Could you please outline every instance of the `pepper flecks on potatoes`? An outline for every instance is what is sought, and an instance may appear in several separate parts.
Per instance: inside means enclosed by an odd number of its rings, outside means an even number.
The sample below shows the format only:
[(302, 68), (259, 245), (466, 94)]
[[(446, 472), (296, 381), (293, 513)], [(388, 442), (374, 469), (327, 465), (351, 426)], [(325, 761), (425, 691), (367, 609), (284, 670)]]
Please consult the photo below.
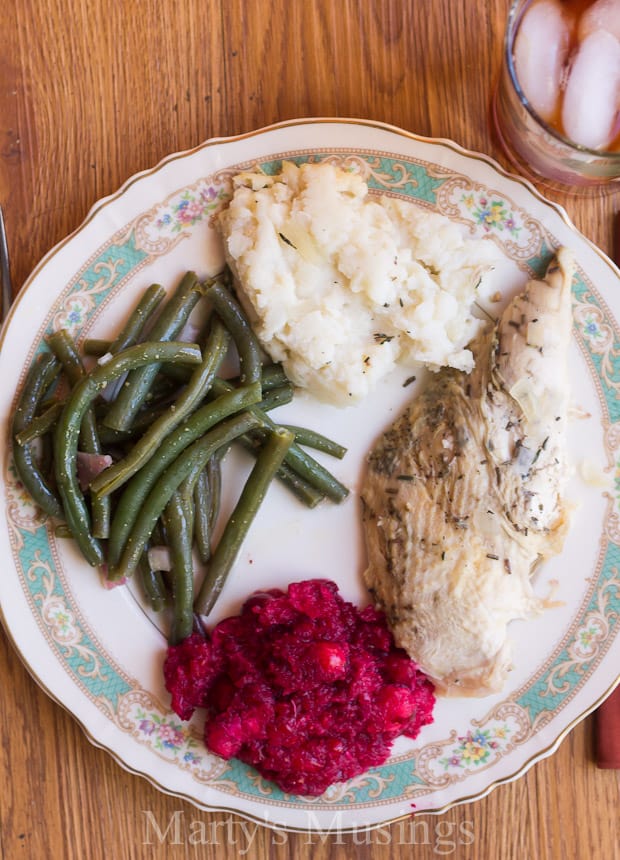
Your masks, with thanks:
[(261, 344), (274, 361), (281, 361), (291, 381), (326, 401), (345, 406), (357, 402), (374, 389), (399, 363), (411, 367), (420, 361), (436, 369), (445, 365), (470, 370), (473, 356), (466, 346), (482, 325), (470, 312), (478, 294), (479, 276), (499, 259), (493, 242), (466, 238), (461, 226), (408, 200), (372, 196), (362, 175), (325, 162), (298, 165), (285, 161), (277, 175), (245, 172), (235, 176), (233, 198), (217, 219), (228, 264), (235, 275), (239, 295)]

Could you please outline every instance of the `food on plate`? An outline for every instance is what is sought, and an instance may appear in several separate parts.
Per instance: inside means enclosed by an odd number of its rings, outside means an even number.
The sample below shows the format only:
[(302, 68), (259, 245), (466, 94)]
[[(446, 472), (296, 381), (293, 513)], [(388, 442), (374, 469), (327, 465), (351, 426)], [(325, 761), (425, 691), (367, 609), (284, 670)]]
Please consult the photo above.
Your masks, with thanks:
[(164, 670), (166, 685), (172, 697), (172, 708), (183, 720), (189, 720), (197, 707), (208, 709), (204, 732), (206, 747), (226, 759), (235, 757), (253, 767), (287, 793), (318, 796), (334, 783), (344, 781), (386, 761), (395, 738), (401, 735), (416, 738), (422, 726), (433, 722), (434, 687), (402, 649), (397, 649), (382, 614), (370, 605), (361, 610), (341, 597), (334, 582), (326, 580), (307, 580), (290, 584), (286, 592), (276, 589), (255, 593), (244, 605), (239, 615), (221, 620), (208, 636), (195, 633), (181, 644), (168, 649)]
[(281, 362), (293, 383), (328, 401), (345, 406), (362, 398), (400, 362), (407, 366), (421, 361), (434, 368), (446, 365), (466, 371), (473, 367), (472, 355), (467, 346), (482, 324), (471, 312), (481, 274), (497, 259), (492, 242), (464, 238), (461, 229), (447, 218), (415, 204), (387, 196), (373, 199), (362, 176), (327, 163), (297, 165), (285, 161), (278, 175), (248, 172), (235, 175), (233, 197), (218, 218), (227, 260), (235, 276), (241, 299), (261, 344), (274, 361)]
[[(172, 604), (171, 641), (180, 641), (192, 632), (194, 612), (208, 614), (215, 603), (274, 476), (278, 478), (307, 505), (313, 506), (325, 498), (340, 503), (349, 491), (303, 448), (304, 444), (341, 458), (346, 450), (325, 437), (302, 428), (277, 425), (266, 412), (292, 399), (292, 386), (279, 366), (264, 364), (260, 347), (242, 310), (230, 292), (225, 274), (203, 284), (189, 271), (155, 316), (166, 292), (160, 287), (149, 287), (114, 341), (87, 345), (101, 356), (91, 368), (67, 331), (60, 328), (46, 337), (47, 347), (32, 364), (19, 397), (12, 424), (13, 460), (22, 484), (49, 517), (63, 519), (87, 562), (105, 568), (107, 583), (122, 582), (139, 569), (148, 601), (155, 611)], [(212, 540), (219, 510), (217, 488), (221, 461), (235, 440), (252, 452), (257, 460), (217, 541)], [(180, 340), (192, 312), (201, 305), (206, 314), (196, 335), (201, 345)], [(239, 376), (227, 380), (218, 375), (233, 343), (239, 366)], [(200, 584), (195, 587), (194, 543), (202, 564)], [(169, 559), (166, 570), (155, 569), (153, 559)], [(164, 543), (168, 553), (153, 552)]]
[(568, 475), (565, 435), (569, 392), (567, 358), (572, 323), (571, 290), (574, 262), (570, 250), (561, 248), (550, 264), (544, 280), (531, 280), (523, 292), (512, 300), (496, 325), (490, 327), (471, 345), (477, 361), (472, 374), (447, 368), (432, 376), (428, 386), (381, 437), (370, 454), (361, 494), (369, 562), (364, 579), (387, 618), (396, 640), (446, 694), (483, 695), (500, 689), (512, 664), (506, 625), (510, 620), (538, 613), (546, 603), (532, 589), (530, 577), (537, 564), (560, 550), (568, 524), (567, 508), (562, 497)]

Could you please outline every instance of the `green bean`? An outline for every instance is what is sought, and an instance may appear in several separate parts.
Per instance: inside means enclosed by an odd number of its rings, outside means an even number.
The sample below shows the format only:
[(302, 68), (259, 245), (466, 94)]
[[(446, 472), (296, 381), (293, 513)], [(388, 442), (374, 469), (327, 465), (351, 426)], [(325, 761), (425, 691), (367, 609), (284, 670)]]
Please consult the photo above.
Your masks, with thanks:
[[(270, 363), (262, 366), (261, 371), (261, 382), (263, 393), (270, 391), (275, 388), (291, 384), (283, 369), (281, 364), (277, 363)], [(240, 377), (236, 376), (227, 380), (231, 384), (236, 385), (240, 384)]]
[(195, 611), (203, 615), (209, 615), (223, 587), (227, 577), (238, 555), (244, 540), (263, 500), (269, 486), (293, 441), (293, 434), (283, 428), (277, 428), (270, 433), (267, 441), (260, 453), (214, 552), (194, 605)]
[(324, 467), (294, 443), (287, 454), (286, 463), (300, 476), (335, 503), (341, 503), (349, 494), (348, 488), (339, 481)]
[[(295, 497), (309, 508), (314, 508), (318, 504), (325, 499), (325, 494), (321, 492), (306, 480), (302, 478), (284, 461), (277, 471), (276, 476), (280, 482), (284, 484)], [(263, 440), (258, 438), (250, 438), (250, 434), (246, 434), (238, 440), (246, 450), (247, 450), (256, 457), (263, 446)]]
[(192, 468), (183, 481), (178, 491), (183, 502), (188, 512), (191, 510), (191, 516), (192, 530), (194, 530), (195, 509), (194, 498), (194, 491), (200, 476), (204, 471), (205, 466), (197, 462)]
[[(261, 375), (261, 381), (263, 393), (267, 393), (273, 389), (283, 386), (292, 386), (281, 364), (271, 363), (262, 366)], [(84, 353), (91, 356), (100, 357), (110, 352), (112, 342), (108, 340), (94, 339), (84, 339), (82, 346)], [(188, 369), (178, 365), (167, 365), (163, 364), (160, 369), (161, 374), (174, 381), (182, 384), (187, 382), (191, 374)], [(241, 385), (239, 375), (226, 380), (234, 386)]]
[[(32, 421), (40, 401), (60, 370), (60, 365), (51, 353), (44, 353), (31, 365), (14, 414), (12, 424), (12, 432), (13, 440)], [(53, 517), (63, 517), (63, 510), (60, 502), (46, 481), (37, 463), (30, 445), (13, 444), (13, 460), (20, 480), (33, 499), (45, 513)]]
[(37, 456), (37, 460), (40, 472), (53, 487), (54, 483), (53, 456), (53, 446), (52, 441), (53, 437), (53, 433), (51, 432), (43, 436), (39, 437)]
[[(155, 378), (143, 405), (132, 423), (131, 430), (138, 420), (142, 420), (142, 416), (145, 409), (161, 408), (172, 404), (179, 395), (182, 387), (176, 382), (160, 373)], [(190, 371), (188, 379), (192, 377), (192, 368), (187, 368)]]
[(156, 453), (128, 483), (117, 502), (111, 527), (108, 548), (109, 563), (114, 567), (118, 564), (128, 536), (142, 505), (154, 484), (162, 473), (179, 455), (188, 446), (224, 419), (247, 408), (260, 399), (260, 386), (255, 384), (230, 391), (213, 401), (201, 407), (180, 426), (172, 432)]
[[(73, 340), (67, 330), (61, 329), (49, 335), (46, 339), (49, 346), (63, 366), (69, 382), (73, 387), (86, 376), (86, 371)], [(94, 411), (91, 406), (85, 413), (80, 432), (80, 441), (84, 450), (88, 453), (95, 454), (102, 453), (97, 431)]]
[(304, 504), (311, 509), (315, 507), (325, 499), (325, 494), (303, 478), (286, 463), (283, 463), (279, 469), (277, 475), (278, 479)]
[[(146, 397), (153, 381), (158, 372), (161, 362), (140, 368), (129, 375), (103, 422), (108, 426), (118, 430), (125, 430), (129, 428)], [(153, 326), (149, 335), (150, 341), (171, 341), (181, 330), (199, 299), (196, 274), (188, 271)]]
[[(192, 470), (181, 484), (177, 492), (181, 502), (184, 506), (187, 523), (192, 541), (193, 541), (194, 527), (195, 512), (193, 496), (193, 491), (196, 481)], [(203, 469), (197, 469), (198, 473)]]
[(82, 343), (82, 350), (85, 355), (91, 355), (99, 358), (110, 353), (114, 355), (124, 349), (138, 342), (147, 323), (159, 306), (167, 291), (158, 284), (154, 284), (147, 289), (124, 326), (114, 340), (103, 340), (102, 338), (86, 337)]
[(349, 494), (348, 488), (339, 481), (324, 467), (294, 443), (293, 443), (287, 455), (286, 462), (296, 473), (334, 502), (341, 503)]
[[(270, 363), (262, 366), (261, 373), (261, 381), (263, 393), (268, 392), (275, 388), (286, 385), (292, 386), (280, 363)], [(186, 369), (181, 367), (176, 366), (172, 367), (163, 365), (161, 369), (162, 374), (166, 375), (174, 379), (178, 382), (186, 382), (188, 378), (188, 373)], [(241, 380), (239, 376), (235, 376), (226, 380), (231, 384), (236, 387), (241, 384)], [(103, 354), (106, 350), (104, 341), (100, 347), (104, 351), (97, 354)]]
[[(94, 357), (102, 357), (111, 351), (112, 341), (104, 339), (88, 338), (83, 341), (82, 346), (83, 352), (87, 355)], [(186, 383), (192, 373), (186, 369), (177, 365), (162, 365), (159, 372), (178, 383)]]
[(262, 365), (260, 347), (256, 337), (240, 306), (223, 283), (219, 281), (214, 282), (204, 290), (204, 295), (208, 298), (230, 332), (235, 343), (239, 357), (240, 369), (240, 384), (250, 384), (261, 381)]
[(152, 532), (151, 539), (151, 546), (167, 546), (167, 538), (163, 521), (160, 518), (155, 525)]
[(193, 611), (194, 579), (192, 557), (192, 529), (188, 509), (179, 491), (175, 491), (172, 495), (163, 512), (163, 518), (169, 538), (169, 547), (171, 556), (173, 619), (169, 641), (174, 646), (191, 634), (193, 626)]
[(257, 406), (262, 410), (266, 412), (287, 404), (293, 400), (293, 388), (290, 383), (286, 383), (274, 388), (265, 393), (262, 400)]
[[(63, 366), (70, 384), (75, 385), (86, 375), (86, 371), (72, 338), (65, 329), (60, 329), (47, 337), (47, 343)], [(85, 411), (80, 430), (80, 443), (83, 450), (89, 454), (102, 454), (102, 449), (97, 429), (95, 414), (92, 406)], [(99, 499), (94, 496), (91, 500), (92, 530), (94, 536), (100, 538), (107, 538), (109, 533), (111, 511), (109, 499)]]
[(46, 342), (56, 357), (61, 363), (65, 371), (70, 384), (74, 385), (83, 378), (86, 372), (72, 337), (66, 329), (59, 329), (46, 337)]
[(165, 290), (161, 285), (153, 284), (145, 292), (122, 329), (113, 341), (94, 338), (86, 338), (82, 343), (82, 350), (85, 355), (96, 357), (101, 357), (108, 354), (115, 354), (139, 341), (145, 326), (165, 296)]
[(153, 283), (145, 292), (118, 335), (109, 346), (107, 352), (115, 354), (137, 342), (145, 325), (150, 319), (165, 297), (165, 289), (160, 285)]
[(222, 476), (221, 465), (223, 459), (228, 449), (224, 448), (220, 448), (210, 459), (207, 463), (205, 470), (209, 485), (210, 498), (209, 515), (209, 528), (212, 533), (218, 516), (221, 503)]
[(290, 382), (281, 364), (274, 363), (272, 364), (263, 365), (261, 379), (263, 392), (266, 392), (283, 385), (290, 384)]
[[(286, 385), (293, 387), (280, 364), (267, 364), (262, 366), (261, 375), (261, 382), (263, 393), (267, 393), (273, 389)], [(161, 369), (162, 374), (180, 383), (186, 382), (189, 377), (187, 369), (180, 367), (163, 365)], [(241, 381), (239, 376), (228, 378), (227, 382), (236, 387), (240, 385)]]
[(118, 431), (100, 424), (98, 425), (98, 429), (100, 440), (104, 446), (117, 446), (122, 447), (124, 443), (129, 442), (137, 438), (159, 418), (166, 410), (163, 408), (155, 408), (142, 411), (130, 429), (126, 431)]
[[(145, 409), (140, 412), (129, 431), (119, 431), (100, 425), (98, 430), (102, 444), (115, 445), (134, 438), (146, 429), (150, 427), (165, 413), (161, 407), (154, 407), (149, 409)], [(266, 412), (291, 402), (293, 395), (291, 386), (287, 384), (268, 392), (267, 396), (258, 402), (252, 400), (259, 408)], [(242, 408), (252, 404), (244, 402)], [(242, 385), (238, 390), (245, 389)], [(230, 387), (230, 391), (236, 390)]]
[(186, 384), (191, 375), (186, 368), (181, 367), (177, 365), (169, 365), (163, 364), (160, 369), (160, 374), (178, 385)]
[(198, 476), (193, 490), (194, 500), (194, 537), (200, 558), (203, 563), (207, 562), (211, 554), (211, 512), (212, 498), (208, 475), (205, 467)]
[[(299, 475), (334, 502), (341, 503), (350, 491), (325, 468), (293, 442), (286, 455), (285, 462)], [(257, 406), (252, 406), (251, 411), (259, 417), (268, 430), (275, 430), (277, 425)], [(218, 395), (232, 388), (230, 384), (219, 378), (215, 378), (212, 390), (214, 395)]]
[(60, 523), (55, 526), (54, 531), (54, 536), (59, 539), (72, 539), (73, 535), (66, 523)]
[(34, 418), (30, 422), (23, 430), (16, 434), (15, 439), (18, 445), (23, 446), (48, 433), (53, 427), (64, 405), (63, 401), (57, 400), (47, 407), (44, 412)]
[(202, 561), (206, 563), (211, 555), (211, 540), (220, 509), (222, 477), (221, 470), (221, 463), (230, 446), (223, 446), (209, 460), (195, 482), (194, 491), (194, 511), (195, 515), (194, 528), (195, 541)]
[(54, 435), (54, 453), (56, 480), (64, 508), (66, 519), (82, 552), (91, 565), (101, 564), (104, 558), (100, 542), (91, 534), (88, 510), (77, 481), (76, 457), (79, 435), (83, 417), (94, 399), (107, 384), (119, 375), (137, 367), (166, 360), (175, 360), (187, 363), (197, 363), (202, 360), (200, 351), (195, 345), (168, 343), (147, 343), (131, 347), (121, 352), (104, 365), (100, 365), (76, 385), (67, 401), (57, 423)]
[(140, 560), (139, 569), (141, 579), (144, 592), (151, 609), (156, 612), (162, 611), (167, 603), (167, 594), (166, 589), (161, 572), (152, 568), (148, 561), (146, 551)]
[(166, 413), (156, 420), (133, 447), (128, 455), (99, 474), (91, 484), (91, 491), (95, 497), (104, 497), (124, 484), (141, 468), (160, 447), (163, 441), (194, 409), (206, 394), (225, 355), (229, 342), (229, 335), (220, 320), (215, 318), (201, 364), (196, 368), (186, 388)]
[(82, 343), (82, 350), (85, 355), (92, 357), (101, 357), (109, 353), (112, 341), (104, 339), (86, 338)]
[(131, 576), (134, 572), (144, 548), (161, 513), (173, 494), (180, 486), (198, 462), (204, 465), (216, 450), (259, 424), (259, 420), (247, 411), (219, 423), (211, 430), (186, 448), (182, 452), (157, 479), (140, 508), (127, 539), (118, 565), (109, 568), (109, 579), (120, 579)]
[(288, 424), (287, 425), (281, 425), (286, 427), (294, 434), (296, 443), (310, 447), (339, 459), (343, 458), (347, 451), (347, 448), (313, 430)]
[(162, 401), (143, 408), (138, 414), (130, 429), (126, 431), (122, 431), (114, 430), (101, 424), (98, 425), (99, 436), (103, 445), (118, 445), (128, 440), (132, 440), (141, 435), (157, 421), (167, 411), (174, 400), (171, 396), (166, 396)]

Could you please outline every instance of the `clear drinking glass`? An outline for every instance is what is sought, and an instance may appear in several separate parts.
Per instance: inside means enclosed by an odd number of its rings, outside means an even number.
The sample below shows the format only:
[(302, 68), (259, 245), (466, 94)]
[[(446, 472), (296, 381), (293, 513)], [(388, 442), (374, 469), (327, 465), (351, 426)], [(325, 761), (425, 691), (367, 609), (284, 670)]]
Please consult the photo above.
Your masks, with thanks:
[(585, 191), (589, 189), (610, 192), (620, 190), (620, 152), (593, 150), (573, 142), (554, 129), (539, 117), (528, 102), (517, 80), (513, 51), (515, 37), (524, 12), (533, 0), (514, 0), (509, 11), (505, 35), (501, 70), (493, 101), (493, 115), (497, 133), (505, 152), (517, 170), (535, 181), (542, 179), (552, 181), (545, 184), (559, 184), (564, 190)]

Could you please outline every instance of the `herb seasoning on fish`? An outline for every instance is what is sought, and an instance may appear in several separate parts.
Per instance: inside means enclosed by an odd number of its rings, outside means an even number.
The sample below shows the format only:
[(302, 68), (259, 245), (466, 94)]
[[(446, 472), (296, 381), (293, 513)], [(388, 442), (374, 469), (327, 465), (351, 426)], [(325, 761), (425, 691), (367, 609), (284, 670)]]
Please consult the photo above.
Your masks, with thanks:
[[(530, 578), (536, 564), (560, 550), (567, 527), (567, 515), (562, 496), (568, 473), (564, 434), (568, 397), (567, 352), (572, 328), (571, 287), (574, 264), (571, 252), (561, 247), (542, 280), (533, 280), (508, 306), (497, 324), (481, 334), (471, 346), (477, 362), (471, 375), (452, 369), (441, 370), (386, 432), (370, 454), (361, 494), (369, 564), (364, 579), (391, 623), (395, 639), (434, 681), (439, 691), (459, 695), (483, 695), (500, 690), (512, 663), (506, 625), (510, 620), (535, 614), (545, 606), (532, 589)], [(391, 494), (396, 480), (399, 494)]]

